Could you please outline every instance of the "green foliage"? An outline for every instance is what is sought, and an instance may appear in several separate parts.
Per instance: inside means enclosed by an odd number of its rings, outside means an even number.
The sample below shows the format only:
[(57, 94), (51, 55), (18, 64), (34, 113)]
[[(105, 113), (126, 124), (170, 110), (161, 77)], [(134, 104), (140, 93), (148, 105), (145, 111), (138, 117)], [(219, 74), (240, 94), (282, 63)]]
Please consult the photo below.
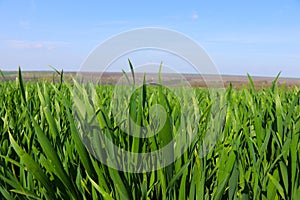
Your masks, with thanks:
[[(266, 88), (255, 92), (251, 78), (249, 75), (250, 89), (235, 90), (230, 87), (226, 91), (226, 117), (220, 128), (222, 132), (215, 145), (204, 157), (200, 156), (202, 149), (201, 142), (210, 129), (209, 122), (216, 113), (211, 113), (212, 102), (207, 89), (195, 89), (196, 98), (195, 102), (183, 101), (190, 106), (194, 102), (199, 108), (200, 121), (198, 125), (198, 135), (184, 154), (172, 164), (166, 167), (152, 172), (138, 173), (121, 172), (103, 165), (87, 150), (81, 141), (73, 113), (71, 97), (74, 85), (62, 81), (63, 72), (59, 73), (61, 79), (61, 83), (26, 83), (22, 81), (22, 74), (19, 70), (19, 78), (14, 82), (0, 82), (0, 199), (190, 199), (297, 199), (300, 195), (299, 165), (300, 151), (299, 135), (300, 131), (300, 90), (296, 87), (292, 89), (278, 88), (275, 81), (271, 88)], [(163, 86), (147, 86), (144, 81), (143, 86), (135, 90), (129, 106), (129, 113), (135, 123), (141, 126), (149, 125), (152, 119), (149, 115), (149, 106), (159, 103), (167, 110), (167, 122), (155, 137), (147, 139), (134, 138), (122, 132), (112, 117), (111, 99), (112, 99), (113, 86), (97, 85), (97, 119), (100, 127), (110, 135), (112, 141), (124, 148), (136, 152), (154, 151), (167, 144), (176, 134), (179, 120), (185, 120), (188, 134), (189, 119), (180, 119), (180, 105)], [(144, 130), (130, 125), (130, 130), (142, 134)]]

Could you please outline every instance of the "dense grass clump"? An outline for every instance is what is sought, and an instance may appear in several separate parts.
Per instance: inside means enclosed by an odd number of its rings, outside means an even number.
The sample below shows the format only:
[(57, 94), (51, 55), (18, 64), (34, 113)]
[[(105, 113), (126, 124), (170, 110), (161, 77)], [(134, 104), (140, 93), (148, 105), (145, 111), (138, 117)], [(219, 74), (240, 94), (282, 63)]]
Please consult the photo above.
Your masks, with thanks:
[[(185, 153), (171, 165), (161, 169), (143, 173), (133, 173), (118, 171), (102, 164), (87, 150), (81, 141), (72, 107), (72, 97), (73, 85), (68, 83), (30, 82), (23, 83), (21, 73), (15, 82), (0, 82), (0, 199), (187, 199), (297, 199), (300, 195), (300, 150), (299, 136), (300, 130), (300, 89), (296, 87), (286, 90), (283, 85), (279, 89), (275, 83), (269, 88), (264, 88), (258, 91), (251, 87), (250, 77), (250, 87), (237, 90), (228, 87), (223, 100), (225, 112), (224, 120), (219, 127), (220, 135), (214, 147), (204, 157), (199, 155), (201, 151), (201, 142), (206, 133), (212, 128), (209, 123), (217, 113), (210, 112), (212, 104), (208, 89), (195, 89), (196, 103), (199, 108), (198, 112), (200, 119), (197, 128), (198, 132), (197, 136)], [(164, 91), (154, 86), (144, 86), (138, 90), (129, 114), (136, 117), (135, 122), (142, 124), (150, 123), (149, 110), (151, 104), (164, 102), (167, 106), (169, 123), (169, 127), (153, 138), (138, 140), (125, 134), (119, 129), (112, 116), (112, 105), (111, 105), (113, 86), (97, 85), (96, 89), (98, 96), (98, 110), (107, 125), (100, 127), (111, 135), (112, 141), (121, 147), (132, 151), (143, 152), (157, 149), (169, 141), (166, 134), (175, 134), (178, 124), (180, 109), (176, 99)], [(158, 98), (163, 94), (164, 100)], [(189, 125), (187, 120), (187, 133)]]

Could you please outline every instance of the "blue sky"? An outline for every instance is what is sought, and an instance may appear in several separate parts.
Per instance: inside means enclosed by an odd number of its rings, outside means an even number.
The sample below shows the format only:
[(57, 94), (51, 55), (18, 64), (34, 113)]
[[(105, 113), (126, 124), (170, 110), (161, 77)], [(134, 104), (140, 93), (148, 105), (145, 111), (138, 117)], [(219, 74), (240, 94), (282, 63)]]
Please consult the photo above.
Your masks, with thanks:
[(283, 76), (300, 78), (300, 0), (230, 0), (166, 1), (153, 0), (149, 1), (134, 0), (124, 1), (66, 1), (18, 0), (0, 0), (0, 70), (17, 70), (19, 64), (23, 70), (50, 70), (49, 65), (66, 70), (76, 71), (92, 50), (99, 44), (108, 38), (121, 32), (135, 28), (150, 27), (161, 27), (176, 30), (194, 39), (206, 50), (222, 74), (246, 75), (247, 74), (263, 76), (274, 76), (281, 70)]

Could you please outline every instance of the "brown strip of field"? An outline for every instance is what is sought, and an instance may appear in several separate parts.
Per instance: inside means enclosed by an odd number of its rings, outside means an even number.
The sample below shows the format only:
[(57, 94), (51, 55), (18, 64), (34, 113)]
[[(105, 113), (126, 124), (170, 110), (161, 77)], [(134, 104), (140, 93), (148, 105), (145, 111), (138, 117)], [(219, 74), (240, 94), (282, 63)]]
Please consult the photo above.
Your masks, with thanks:
[[(86, 72), (80, 74), (86, 79), (95, 80), (99, 81), (103, 84), (108, 84), (113, 85), (117, 83), (123, 75), (122, 73), (111, 72), (99, 73), (90, 73)], [(53, 72), (38, 72), (22, 72), (23, 80), (27, 82), (43, 81), (58, 82), (60, 81), (60, 77), (57, 73)], [(186, 74), (181, 75), (194, 87), (199, 87), (203, 88), (207, 87), (207, 82), (213, 82), (220, 79), (213, 75), (206, 75)], [(222, 81), (225, 87), (227, 87), (231, 84), (235, 88), (240, 88), (244, 86), (248, 86), (249, 81), (247, 76), (242, 76), (222, 75)], [(252, 79), (256, 88), (269, 87), (272, 83), (275, 78), (267, 77), (252, 77)], [(292, 78), (278, 78), (278, 84), (279, 86), (283, 84), (287, 87), (291, 87), (296, 86), (300, 87), (300, 79)], [(180, 78), (175, 77), (171, 74), (163, 74), (163, 81), (168, 81), (174, 85), (180, 85)], [(4, 77), (0, 77), (0, 81), (11, 81), (15, 80), (18, 76), (18, 72), (4, 72)], [(147, 74), (147, 84), (157, 84), (157, 78), (158, 74)], [(72, 77), (76, 77), (77, 74), (74, 72), (64, 72), (64, 80), (71, 81)], [(137, 80), (143, 80), (143, 74), (135, 74)], [(130, 73), (128, 77), (131, 77)]]

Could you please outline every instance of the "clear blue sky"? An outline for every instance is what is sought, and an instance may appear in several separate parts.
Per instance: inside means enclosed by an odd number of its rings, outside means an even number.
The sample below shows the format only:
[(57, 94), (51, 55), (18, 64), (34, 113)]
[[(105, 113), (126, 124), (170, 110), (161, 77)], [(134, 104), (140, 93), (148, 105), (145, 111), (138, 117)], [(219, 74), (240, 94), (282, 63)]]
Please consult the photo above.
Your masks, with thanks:
[(16, 0), (0, 0), (0, 70), (17, 70), (19, 65), (25, 70), (49, 70), (49, 64), (61, 69), (76, 71), (91, 51), (101, 42), (115, 34), (135, 28), (149, 27), (163, 27), (181, 32), (191, 37), (204, 47), (215, 63), (221, 73), (226, 74), (237, 74), (244, 75), (248, 72), (252, 75), (274, 76), (281, 70), (283, 76), (300, 78), (300, 0), (226, 0), (170, 1), (166, 0), (160, 1), (156, 0), (146, 1), (141, 0), (117, 1), (112, 0), (108, 1), (74, 1)]

